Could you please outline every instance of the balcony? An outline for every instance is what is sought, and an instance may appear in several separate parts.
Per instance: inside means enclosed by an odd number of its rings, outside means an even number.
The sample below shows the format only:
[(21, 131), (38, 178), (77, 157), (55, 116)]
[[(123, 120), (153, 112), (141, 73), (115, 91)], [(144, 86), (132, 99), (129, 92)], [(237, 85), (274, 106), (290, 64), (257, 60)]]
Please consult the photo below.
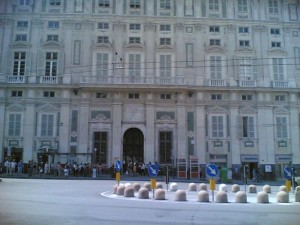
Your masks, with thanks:
[(8, 76), (7, 79), (7, 83), (25, 83), (25, 76)]
[(275, 88), (288, 88), (288, 82), (286, 81), (272, 81), (272, 87)]
[(40, 79), (40, 83), (45, 84), (57, 84), (58, 82), (58, 78), (55, 76), (41, 76)]
[(213, 80), (209, 80), (209, 86), (213, 86), (222, 87), (226, 86), (226, 81), (225, 80), (217, 79), (211, 79)]
[(257, 85), (255, 80), (238, 80), (238, 86), (241, 87), (256, 87)]

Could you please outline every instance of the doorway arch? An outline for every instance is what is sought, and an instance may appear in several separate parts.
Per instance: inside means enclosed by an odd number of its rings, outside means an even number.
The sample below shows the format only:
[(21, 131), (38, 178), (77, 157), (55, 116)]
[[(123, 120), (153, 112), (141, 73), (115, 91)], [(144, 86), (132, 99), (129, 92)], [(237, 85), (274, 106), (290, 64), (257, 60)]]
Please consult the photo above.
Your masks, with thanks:
[(127, 130), (126, 131), (123, 136), (123, 159), (127, 164), (131, 162), (135, 163), (136, 162), (144, 162), (144, 136), (141, 130), (137, 128), (131, 128)]

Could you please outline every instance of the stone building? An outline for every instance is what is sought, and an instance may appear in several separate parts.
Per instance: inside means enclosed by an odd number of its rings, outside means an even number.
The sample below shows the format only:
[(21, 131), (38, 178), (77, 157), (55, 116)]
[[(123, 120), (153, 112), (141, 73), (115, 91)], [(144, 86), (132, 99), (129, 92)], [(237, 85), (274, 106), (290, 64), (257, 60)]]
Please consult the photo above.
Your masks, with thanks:
[(251, 178), (253, 169), (259, 168), (265, 179), (282, 179), (284, 166), (293, 166), (300, 169), (299, 129), (300, 45), (300, 2), (296, 0), (1, 0), (0, 8), (0, 161), (10, 158), (26, 161), (48, 161), (54, 164), (58, 162), (100, 163), (108, 167), (118, 159), (127, 162), (156, 162), (179, 169), (180, 177), (185, 177), (188, 171), (197, 173), (200, 167), (203, 171), (208, 163), (232, 169), (233, 176), (238, 178), (244, 164), (249, 166)]

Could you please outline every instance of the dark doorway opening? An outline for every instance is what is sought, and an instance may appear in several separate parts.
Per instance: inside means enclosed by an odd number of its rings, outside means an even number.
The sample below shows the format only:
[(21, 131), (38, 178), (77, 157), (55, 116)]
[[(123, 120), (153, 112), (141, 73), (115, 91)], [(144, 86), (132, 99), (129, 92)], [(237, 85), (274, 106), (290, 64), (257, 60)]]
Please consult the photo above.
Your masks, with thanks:
[(138, 162), (136, 163), (144, 162), (144, 136), (140, 129), (134, 128), (130, 128), (124, 133), (123, 140), (123, 158), (126, 164), (130, 163), (130, 162), (134, 163)]

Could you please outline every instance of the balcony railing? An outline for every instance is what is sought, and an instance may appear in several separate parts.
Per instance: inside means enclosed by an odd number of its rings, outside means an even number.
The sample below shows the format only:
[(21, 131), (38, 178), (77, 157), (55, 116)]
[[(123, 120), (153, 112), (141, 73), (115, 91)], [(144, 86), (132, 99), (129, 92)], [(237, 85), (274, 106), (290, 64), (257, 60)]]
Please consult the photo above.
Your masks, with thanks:
[(58, 82), (58, 80), (56, 76), (41, 76), (40, 79), (40, 83), (47, 84), (57, 84)]
[(242, 87), (256, 87), (256, 81), (254, 80), (239, 80), (238, 83), (239, 86)]
[(11, 83), (25, 83), (25, 76), (8, 76), (8, 81), (6, 82)]
[(272, 83), (272, 87), (277, 88), (288, 88), (288, 82), (286, 81), (273, 81)]
[(226, 84), (225, 80), (217, 79), (211, 79), (213, 80), (209, 80), (209, 86), (226, 86)]

